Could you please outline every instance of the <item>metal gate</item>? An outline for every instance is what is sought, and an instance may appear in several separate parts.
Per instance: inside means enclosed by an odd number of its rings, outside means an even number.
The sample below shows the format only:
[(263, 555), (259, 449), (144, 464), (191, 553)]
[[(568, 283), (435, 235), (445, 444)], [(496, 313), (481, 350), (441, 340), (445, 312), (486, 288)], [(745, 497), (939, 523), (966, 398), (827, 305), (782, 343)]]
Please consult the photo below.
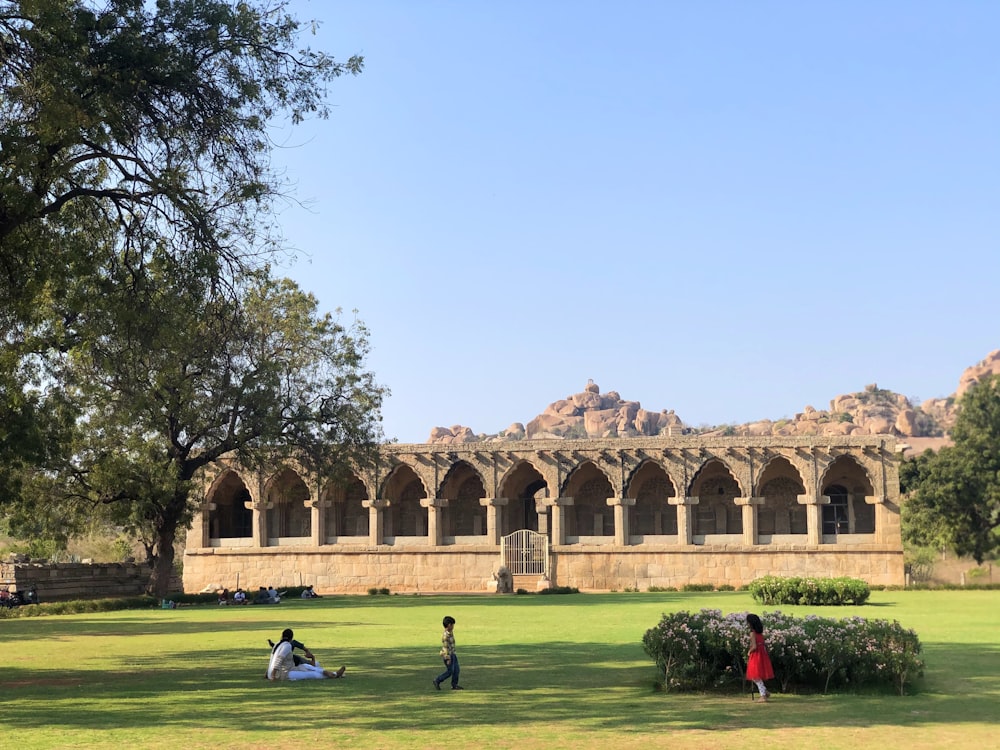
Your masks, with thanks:
[(504, 566), (508, 568), (513, 576), (523, 576), (528, 575), (549, 576), (549, 552), (547, 535), (525, 529), (513, 533), (501, 538), (501, 553)]

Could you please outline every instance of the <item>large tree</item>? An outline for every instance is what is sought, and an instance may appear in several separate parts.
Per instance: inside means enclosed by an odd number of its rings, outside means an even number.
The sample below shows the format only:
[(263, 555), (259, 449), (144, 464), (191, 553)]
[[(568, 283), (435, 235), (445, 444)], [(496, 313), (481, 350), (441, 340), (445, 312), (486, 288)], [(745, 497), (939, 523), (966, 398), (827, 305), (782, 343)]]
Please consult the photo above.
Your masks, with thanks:
[[(340, 451), (364, 450), (376, 438), (381, 391), (363, 370), (365, 335), (316, 313), (314, 299), (269, 278), (266, 262), (282, 248), (271, 205), (284, 186), (271, 167), (269, 129), (277, 121), (294, 123), (309, 115), (326, 116), (325, 85), (336, 76), (361, 71), (360, 57), (341, 62), (298, 45), (300, 26), (282, 3), (265, 0), (0, 0), (0, 388), (0, 499), (15, 521), (71, 520), (71, 511), (95, 502), (147, 534), (158, 569), (153, 581), (161, 592), (173, 553), (170, 540), (190, 515), (191, 480), (199, 466), (229, 450), (248, 460), (266, 450), (293, 450), (328, 473)], [(270, 317), (264, 304), (291, 317)]]
[[(251, 467), (271, 464), (287, 454), (326, 480), (335, 481), (346, 467), (367, 465), (381, 436), (379, 412), (384, 391), (363, 366), (368, 347), (366, 329), (357, 319), (343, 325), (338, 317), (318, 312), (316, 299), (287, 280), (273, 278), (266, 268), (238, 279), (238, 295), (216, 289), (206, 278), (164, 254), (154, 256), (141, 277), (103, 279), (102, 304), (91, 309), (83, 326), (88, 344), (68, 352), (52, 371), (63, 386), (60, 397), (78, 416), (71, 452), (34, 473), (24, 496), (28, 507), (59, 508), (58, 518), (74, 520), (100, 515), (134, 531), (143, 540), (154, 569), (149, 590), (164, 595), (173, 569), (175, 536), (188, 525), (202, 495), (198, 471), (225, 455)], [(11, 522), (38, 523), (37, 513), (13, 515)]]
[(948, 546), (961, 555), (970, 555), (980, 563), (1000, 546), (1000, 414), (1000, 378), (992, 375), (970, 388), (961, 399), (955, 426), (952, 431), (953, 445), (941, 449), (937, 455), (924, 455), (901, 473), (911, 494), (903, 508), (904, 527), (909, 540), (917, 543)]

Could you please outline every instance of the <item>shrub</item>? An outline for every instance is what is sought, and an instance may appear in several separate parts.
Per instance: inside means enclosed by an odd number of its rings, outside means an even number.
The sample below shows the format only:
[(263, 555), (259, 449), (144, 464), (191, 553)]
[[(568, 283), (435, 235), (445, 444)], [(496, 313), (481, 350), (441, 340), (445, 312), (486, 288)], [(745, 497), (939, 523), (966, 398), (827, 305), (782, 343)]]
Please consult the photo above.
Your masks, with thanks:
[(859, 579), (843, 577), (835, 578), (805, 578), (767, 576), (754, 580), (747, 588), (755, 601), (765, 605), (843, 605), (847, 604), (862, 605), (870, 598), (871, 589), (867, 583)]
[(643, 638), (644, 651), (654, 659), (661, 675), (664, 690), (669, 692), (673, 688), (685, 687), (693, 676), (699, 653), (700, 643), (689, 622), (691, 617), (687, 611), (663, 615), (659, 624), (646, 632)]
[[(890, 686), (901, 695), (905, 694), (906, 686), (922, 674), (921, 646), (915, 631), (904, 629), (899, 623), (854, 617), (837, 620), (810, 615), (802, 620), (774, 611), (763, 616), (766, 622), (765, 640), (782, 692), (798, 685), (827, 692), (832, 688), (852, 688), (866, 685)], [(698, 613), (680, 612), (663, 615), (659, 624), (647, 631), (643, 638), (644, 650), (656, 663), (664, 690), (719, 687), (742, 679), (749, 636), (745, 621), (746, 612), (724, 616), (717, 610), (702, 610)]]
[[(101, 612), (140, 609), (150, 609), (160, 607), (157, 599), (147, 596), (136, 596), (134, 597), (108, 598), (81, 600), (74, 600), (62, 602), (46, 602), (39, 604), (0, 608), (0, 619), (6, 619), (52, 615), (77, 614), (92, 612)], [(213, 602), (217, 599), (212, 595)]]
[(580, 593), (578, 588), (566, 586), (556, 586), (545, 589), (542, 589), (537, 593), (542, 594), (576, 594)]
[(681, 591), (688, 592), (702, 592), (713, 591), (715, 588), (713, 584), (707, 583), (690, 583), (682, 585)]

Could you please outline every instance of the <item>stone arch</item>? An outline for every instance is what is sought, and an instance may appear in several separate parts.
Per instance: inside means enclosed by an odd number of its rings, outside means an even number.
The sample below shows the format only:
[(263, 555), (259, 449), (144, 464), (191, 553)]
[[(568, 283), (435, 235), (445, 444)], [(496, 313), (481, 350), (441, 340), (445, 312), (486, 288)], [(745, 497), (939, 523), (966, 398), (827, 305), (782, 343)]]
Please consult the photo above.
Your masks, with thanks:
[(805, 494), (805, 488), (799, 469), (785, 456), (775, 456), (768, 461), (758, 479), (758, 484), (755, 494), (763, 499), (763, 504), (758, 507), (758, 535), (765, 538), (786, 534), (798, 534), (805, 535), (807, 531), (807, 522), (806, 507), (798, 502), (798, 496)]
[(524, 529), (539, 531), (539, 515), (538, 504), (540, 500), (549, 496), (548, 484), (541, 472), (530, 461), (522, 459), (513, 465), (505, 474), (498, 486), (498, 493), (500, 497), (508, 498), (508, 503), (502, 510), (501, 534), (504, 535)]
[(393, 469), (384, 484), (383, 497), (389, 502), (385, 519), (385, 537), (415, 537), (426, 536), (428, 529), (428, 510), (420, 504), (420, 500), (428, 497), (424, 483), (412, 468), (403, 463)]
[(635, 504), (628, 509), (630, 535), (641, 536), (677, 535), (677, 506), (669, 504), (668, 499), (677, 495), (674, 483), (663, 467), (651, 460), (646, 460), (640, 464), (628, 480), (625, 496), (635, 499)]
[(249, 491), (242, 479), (235, 471), (227, 470), (220, 474), (215, 480), (205, 496), (210, 506), (208, 517), (208, 535), (210, 539), (252, 538), (253, 533), (253, 511), (246, 506), (252, 499)]
[(605, 536), (615, 536), (614, 509), (606, 503), (614, 494), (613, 486), (605, 473), (593, 462), (588, 460), (577, 466), (567, 478), (562, 495), (573, 498), (573, 504), (566, 508), (566, 533), (567, 541), (570, 537)]
[(821, 494), (830, 498), (830, 502), (822, 506), (822, 534), (826, 536), (862, 533), (872, 535), (875, 531), (875, 507), (865, 502), (865, 497), (874, 494), (873, 484), (866, 469), (853, 455), (842, 455), (835, 458), (823, 473), (821, 481)]
[(472, 465), (465, 461), (460, 460), (449, 469), (438, 491), (438, 497), (448, 501), (443, 510), (442, 534), (449, 537), (468, 536), (482, 536), (487, 534), (487, 512), (485, 507), (480, 504), (480, 499), (487, 497), (482, 476)]
[(692, 533), (696, 536), (703, 536), (723, 534), (742, 534), (743, 527), (741, 508), (735, 504), (735, 498), (743, 495), (738, 481), (730, 469), (721, 459), (713, 458), (707, 461), (697, 472), (692, 480), (690, 494), (698, 499), (698, 503), (694, 508), (694, 513)]
[(367, 488), (363, 480), (352, 472), (347, 477), (327, 485), (321, 498), (329, 503), (325, 517), (324, 539), (334, 542), (344, 537), (368, 537), (370, 512), (362, 503), (370, 499)]
[(286, 466), (273, 475), (264, 485), (263, 500), (267, 504), (266, 517), (267, 536), (270, 544), (278, 544), (281, 538), (309, 538), (311, 542), (312, 524), (312, 512), (309, 506), (310, 492), (305, 482), (295, 470)]

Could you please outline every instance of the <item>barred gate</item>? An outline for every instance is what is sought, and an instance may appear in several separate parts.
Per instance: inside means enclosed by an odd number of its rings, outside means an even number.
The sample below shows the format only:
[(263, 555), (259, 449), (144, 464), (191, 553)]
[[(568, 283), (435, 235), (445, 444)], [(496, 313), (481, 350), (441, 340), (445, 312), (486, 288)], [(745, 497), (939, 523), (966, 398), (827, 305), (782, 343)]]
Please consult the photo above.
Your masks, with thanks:
[(549, 553), (547, 536), (530, 530), (520, 530), (501, 538), (501, 553), (504, 566), (508, 568), (513, 576), (524, 576), (528, 575), (549, 576)]

